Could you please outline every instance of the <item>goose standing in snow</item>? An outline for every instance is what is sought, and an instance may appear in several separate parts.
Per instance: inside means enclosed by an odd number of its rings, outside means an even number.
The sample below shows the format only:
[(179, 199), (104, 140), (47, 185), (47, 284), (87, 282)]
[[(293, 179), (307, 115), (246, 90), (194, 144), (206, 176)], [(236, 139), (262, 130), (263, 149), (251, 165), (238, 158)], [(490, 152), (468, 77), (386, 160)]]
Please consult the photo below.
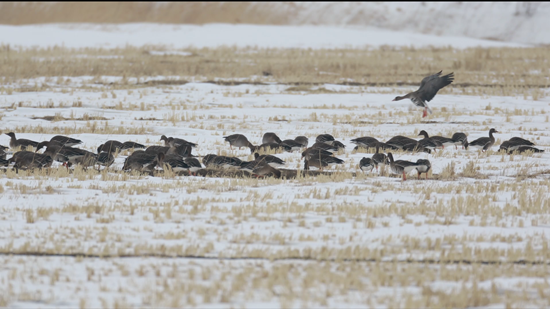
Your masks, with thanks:
[(470, 143), (467, 143), (465, 146), (471, 147), (475, 149), (480, 149), (484, 152), (491, 147), (492, 147), (495, 142), (495, 137), (494, 139), (493, 133), (501, 133), (496, 130), (497, 129), (491, 128), (489, 132), (489, 137), (482, 137), (475, 140)]
[(386, 143), (387, 144), (391, 146), (395, 147), (399, 149), (403, 149), (404, 146), (408, 144), (417, 144), (418, 141), (408, 137), (397, 135), (399, 136), (395, 136), (389, 139)]
[(18, 151), (8, 160), (8, 164), (15, 163), (13, 168), (17, 171), (20, 169), (34, 169), (36, 168), (41, 169), (47, 167), (51, 167), (53, 160), (51, 156), (38, 153), (34, 152), (24, 151)]
[(307, 148), (308, 147), (309, 139), (305, 136), (297, 136), (294, 140), (302, 145), (303, 148)]
[(328, 134), (321, 134), (317, 136), (316, 141), (318, 143), (325, 143), (329, 145), (332, 145), (335, 140), (335, 139), (332, 135)]
[(162, 135), (160, 140), (165, 142), (165, 146), (169, 146), (172, 144), (176, 145), (174, 146), (179, 146), (183, 144), (189, 145), (192, 147), (196, 147), (197, 145), (197, 144), (189, 142), (183, 139), (178, 138), (168, 137), (164, 135)]
[(431, 138), (425, 130), (421, 130), (423, 131), (420, 131), (419, 136), (424, 136), (424, 138), (429, 139), (437, 143), (438, 145), (438, 147), (444, 148), (445, 146), (449, 147), (450, 146), (455, 145), (455, 141), (451, 138), (447, 138), (442, 136), (431, 136)]
[(428, 172), (431, 168), (431, 164), (429, 160), (423, 159), (418, 159), (416, 163), (416, 169), (418, 173), (418, 179), (420, 179), (421, 174), (424, 173), (427, 180), (428, 178)]
[(316, 167), (320, 170), (322, 171), (324, 167), (330, 166), (338, 164), (342, 164), (345, 162), (344, 161), (338, 158), (331, 156), (311, 156), (308, 160), (307, 156), (304, 165), (304, 169), (308, 171), (310, 166)]
[(535, 145), (534, 143), (528, 140), (518, 137), (514, 137), (504, 142), (500, 145), (499, 150), (504, 150), (508, 152), (517, 149), (522, 146), (526, 146), (530, 147)]
[(265, 133), (262, 139), (262, 144), (272, 143), (276, 143), (279, 144), (282, 142), (281, 140), (275, 133), (271, 132), (266, 132), (268, 133)]
[(239, 149), (242, 147), (255, 147), (249, 141), (246, 136), (245, 136), (241, 134), (235, 134), (223, 137), (227, 143), (228, 141), (232, 150), (232, 146), (238, 147)]
[(59, 135), (58, 135), (51, 138), (50, 141), (54, 141), (59, 143), (63, 145), (64, 146), (69, 146), (69, 147), (77, 145), (83, 143), (81, 140), (76, 139), (65, 136)]
[(283, 141), (279, 144), (284, 147), (286, 152), (286, 149), (290, 148), (290, 152), (298, 151), (302, 149), (303, 148), (303, 144), (295, 140), (291, 139), (288, 139)]
[(458, 145), (462, 145), (462, 149), (467, 149), (468, 145), (468, 142), (466, 134), (462, 132), (455, 132), (451, 138), (454, 142), (455, 148), (456, 150)]
[(370, 148), (375, 147), (376, 143), (380, 142), (377, 139), (373, 137), (365, 136), (366, 137), (361, 137), (353, 139), (350, 141), (360, 147), (365, 148)]
[(268, 164), (264, 163), (260, 164), (253, 169), (252, 174), (258, 177), (268, 177), (281, 178), (281, 171), (278, 170)]
[(21, 150), (25, 150), (28, 146), (36, 148), (39, 143), (38, 142), (26, 139), (17, 139), (15, 135), (15, 133), (11, 132), (8, 133), (4, 133), (9, 136), (10, 136), (11, 139), (9, 144), (12, 149), (14, 148), (21, 147)]
[(428, 107), (427, 102), (431, 101), (440, 89), (450, 84), (454, 81), (454, 73), (449, 74), (441, 77), (442, 70), (438, 73), (425, 77), (421, 82), (419, 89), (413, 92), (409, 93), (404, 96), (399, 96), (395, 97), (393, 101), (397, 101), (405, 99), (410, 99), (415, 106), (424, 107), (423, 115), (422, 118), (426, 117), (428, 112), (432, 115), (432, 110)]
[(403, 160), (399, 160), (395, 161), (391, 152), (390, 151), (387, 155), (389, 159), (391, 171), (395, 174), (402, 174), (403, 178), (403, 181), (406, 181), (406, 174), (415, 169), (418, 165), (417, 163)]
[(375, 165), (377, 172), (378, 170), (379, 165), (384, 164), (388, 164), (389, 162), (387, 155), (379, 152), (380, 146), (384, 145), (384, 143), (377, 143), (376, 145), (376, 149), (375, 153), (372, 157), (373, 164)]
[(8, 153), (4, 152), (8, 149), (8, 147), (1, 145), (0, 146), (0, 158), (6, 160), (6, 154)]

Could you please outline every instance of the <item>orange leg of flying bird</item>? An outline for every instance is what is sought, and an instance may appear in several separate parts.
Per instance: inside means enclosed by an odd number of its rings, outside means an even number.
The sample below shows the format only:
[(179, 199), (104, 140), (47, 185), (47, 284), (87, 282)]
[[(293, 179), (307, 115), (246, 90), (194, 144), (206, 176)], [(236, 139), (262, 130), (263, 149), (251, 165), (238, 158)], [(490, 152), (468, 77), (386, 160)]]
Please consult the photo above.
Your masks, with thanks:
[(407, 180), (406, 177), (405, 171), (403, 171), (403, 181), (406, 181)]
[(427, 116), (427, 109), (424, 109), (423, 114), (422, 118), (423, 116), (423, 118)]

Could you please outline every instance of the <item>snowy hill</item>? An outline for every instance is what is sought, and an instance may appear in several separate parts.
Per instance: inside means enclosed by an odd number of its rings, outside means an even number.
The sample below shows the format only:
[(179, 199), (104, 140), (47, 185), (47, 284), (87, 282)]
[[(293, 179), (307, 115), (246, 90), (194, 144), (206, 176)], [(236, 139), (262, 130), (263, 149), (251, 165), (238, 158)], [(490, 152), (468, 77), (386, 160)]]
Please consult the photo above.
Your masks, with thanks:
[[(339, 2), (325, 3), (287, 3), (274, 4), (266, 9), (275, 10), (283, 15), (287, 15), (289, 24), (301, 25), (305, 24), (328, 25), (349, 25), (372, 26), (392, 30), (415, 32), (429, 34), (459, 36), (534, 44), (550, 44), (550, 32), (545, 31), (547, 18), (550, 14), (550, 3), (526, 2), (512, 2), (504, 3), (500, 2), (468, 3), (456, 2), (434, 3), (418, 2), (372, 3), (343, 3)], [(255, 4), (259, 6), (264, 4)]]

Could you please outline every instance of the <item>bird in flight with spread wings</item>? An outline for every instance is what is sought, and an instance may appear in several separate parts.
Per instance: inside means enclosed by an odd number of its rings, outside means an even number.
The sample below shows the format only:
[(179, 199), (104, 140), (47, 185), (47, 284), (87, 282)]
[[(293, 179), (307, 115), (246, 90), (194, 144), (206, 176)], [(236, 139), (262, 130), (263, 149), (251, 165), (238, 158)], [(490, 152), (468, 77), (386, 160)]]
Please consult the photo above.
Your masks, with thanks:
[(428, 112), (432, 115), (432, 110), (428, 107), (427, 102), (431, 101), (435, 96), (439, 90), (450, 84), (454, 81), (454, 74), (453, 72), (445, 76), (441, 76), (442, 71), (438, 72), (438, 73), (425, 77), (421, 82), (419, 89), (413, 92), (409, 93), (404, 96), (398, 96), (393, 99), (393, 101), (397, 101), (409, 98), (415, 105), (420, 107), (424, 107), (423, 116), (421, 117), (426, 117)]

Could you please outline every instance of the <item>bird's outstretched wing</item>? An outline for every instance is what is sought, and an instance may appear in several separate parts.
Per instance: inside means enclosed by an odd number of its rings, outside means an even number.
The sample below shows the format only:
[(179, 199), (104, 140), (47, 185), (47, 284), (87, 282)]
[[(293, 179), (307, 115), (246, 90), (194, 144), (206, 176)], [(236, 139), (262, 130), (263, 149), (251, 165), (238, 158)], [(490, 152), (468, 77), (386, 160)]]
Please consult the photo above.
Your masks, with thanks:
[(433, 98), (437, 93), (440, 89), (450, 84), (454, 81), (454, 72), (447, 75), (440, 77), (442, 71), (424, 78), (421, 83), (420, 87), (417, 91), (421, 99), (428, 102), (433, 99)]

